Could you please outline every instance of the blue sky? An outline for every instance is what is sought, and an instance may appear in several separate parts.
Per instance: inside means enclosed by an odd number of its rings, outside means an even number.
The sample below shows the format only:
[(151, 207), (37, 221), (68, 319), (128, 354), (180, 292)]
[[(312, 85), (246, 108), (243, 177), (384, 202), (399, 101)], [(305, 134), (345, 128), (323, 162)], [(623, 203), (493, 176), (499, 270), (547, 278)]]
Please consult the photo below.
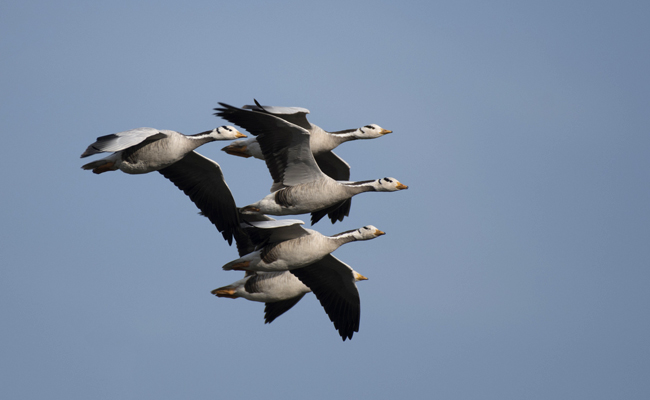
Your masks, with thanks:
[[(4, 1), (0, 7), (0, 113), (4, 134), (0, 153), (2, 190), (0, 266), (0, 392), (3, 398), (128, 399), (216, 398), (341, 398), (550, 399), (646, 399), (650, 394), (649, 256), (650, 52), (650, 7), (641, 2), (349, 2), (140, 2)], [(370, 279), (359, 284), (362, 308), (360, 331), (344, 343), (312, 294), (270, 325), (263, 324), (263, 304), (213, 297), (209, 291), (241, 278), (220, 268), (238, 255), (180, 191), (158, 174), (132, 176), (117, 172), (97, 175), (81, 170), (80, 153), (98, 136), (144, 126), (194, 134), (226, 123), (211, 115), (218, 102), (249, 105), (255, 97), (263, 104), (309, 108), (311, 122), (332, 131), (375, 123), (395, 132), (380, 139), (347, 143), (335, 151), (352, 166), (352, 179), (363, 180), (391, 176), (410, 186), (406, 192), (364, 194), (354, 199), (350, 217), (334, 225), (322, 221), (314, 227), (327, 235), (371, 224), (388, 233), (376, 240), (345, 245), (334, 254)], [(271, 180), (263, 162), (227, 156), (219, 142), (203, 146), (199, 152), (219, 162), (238, 204), (249, 204), (267, 195)]]

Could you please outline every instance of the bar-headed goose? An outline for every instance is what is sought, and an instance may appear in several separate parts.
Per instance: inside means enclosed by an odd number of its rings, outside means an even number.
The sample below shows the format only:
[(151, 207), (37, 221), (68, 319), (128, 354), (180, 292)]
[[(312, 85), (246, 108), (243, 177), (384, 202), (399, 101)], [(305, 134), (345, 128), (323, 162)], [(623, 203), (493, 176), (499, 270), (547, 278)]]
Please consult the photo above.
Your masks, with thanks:
[[(269, 113), (301, 127), (307, 130), (310, 135), (310, 148), (321, 171), (335, 180), (346, 181), (350, 180), (350, 166), (332, 151), (342, 143), (353, 140), (378, 138), (392, 132), (372, 123), (356, 129), (351, 129), (333, 132), (329, 132), (309, 122), (305, 116), (311, 112), (305, 108), (293, 107), (261, 106), (255, 99), (255, 105), (246, 105), (241, 108)], [(221, 149), (229, 154), (247, 158), (252, 157), (264, 160), (264, 156), (256, 138), (245, 140), (238, 140)]]
[(358, 229), (344, 232), (331, 236), (325, 236), (314, 230), (302, 228), (303, 221), (290, 219), (291, 220), (280, 220), (249, 222), (241, 225), (245, 229), (244, 224), (251, 224), (256, 230), (249, 235), (258, 235), (254, 241), (261, 243), (256, 250), (228, 263), (223, 266), (223, 270), (266, 271), (285, 271), (304, 267), (321, 259), (334, 251), (344, 244), (354, 241), (369, 240), (385, 234), (374, 226), (368, 225)]
[[(246, 277), (230, 285), (215, 289), (212, 293), (220, 297), (236, 298), (241, 297), (254, 301), (265, 302), (265, 323), (269, 323), (292, 307), (309, 291), (313, 291), (343, 339), (352, 338), (353, 332), (358, 332), (360, 317), (360, 298), (355, 282), (368, 279), (332, 255), (328, 255), (310, 265), (289, 271), (267, 272), (247, 272)], [(276, 240), (293, 237), (299, 230), (290, 228), (293, 224), (275, 220), (266, 216), (261, 216), (256, 221), (276, 221), (271, 223), (257, 224), (250, 219), (242, 224), (245, 229), (235, 235), (239, 252), (243, 256), (261, 246), (270, 245)]]
[(409, 188), (393, 178), (384, 178), (375, 180), (355, 182), (337, 181), (323, 173), (316, 162), (310, 147), (310, 134), (308, 130), (269, 113), (238, 108), (222, 103), (218, 103), (223, 107), (215, 109), (217, 115), (248, 130), (252, 135), (256, 136), (271, 175), (274, 181), (271, 189), (272, 193), (254, 204), (242, 208), (241, 212), (256, 212), (274, 215), (290, 215), (306, 213), (312, 213), (312, 225), (327, 214), (333, 222), (342, 220), (349, 212), (349, 199), (357, 194), (369, 191), (396, 191)]
[(194, 135), (184, 135), (178, 132), (169, 130), (162, 130), (144, 127), (99, 137), (96, 142), (90, 145), (81, 156), (82, 158), (102, 152), (114, 152), (114, 154), (102, 159), (83, 165), (83, 170), (92, 170), (97, 174), (118, 169), (130, 174), (143, 174), (164, 168), (183, 158), (185, 155), (203, 144), (217, 140), (229, 140), (246, 137), (230, 125), (221, 127)]
[(211, 293), (219, 297), (224, 297), (233, 299), (242, 297), (248, 300), (261, 302), (265, 302), (265, 323), (270, 323), (276, 318), (294, 306), (307, 293), (312, 291), (289, 271), (281, 271), (279, 272), (247, 272), (245, 277), (229, 285), (215, 289)]
[[(264, 313), (265, 323), (270, 323), (297, 304), (306, 294), (312, 291), (311, 286), (321, 304), (343, 339), (352, 338), (353, 332), (358, 332), (360, 317), (360, 300), (356, 282), (368, 279), (332, 255), (328, 255), (317, 262), (305, 267), (290, 271), (272, 272), (248, 272), (244, 278), (226, 286), (213, 290), (211, 293), (219, 297), (234, 298), (244, 298), (248, 300), (265, 303)], [(310, 286), (305, 285), (302, 281), (307, 282)]]

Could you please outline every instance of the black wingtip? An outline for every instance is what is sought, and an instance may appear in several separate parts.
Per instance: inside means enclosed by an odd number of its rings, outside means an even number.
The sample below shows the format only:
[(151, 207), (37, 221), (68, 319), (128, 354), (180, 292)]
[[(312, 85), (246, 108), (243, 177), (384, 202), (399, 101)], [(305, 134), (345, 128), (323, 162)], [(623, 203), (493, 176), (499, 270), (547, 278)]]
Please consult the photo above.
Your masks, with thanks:
[(256, 105), (259, 109), (259, 111), (269, 114), (271, 114), (271, 112), (267, 111), (255, 98), (254, 101)]
[[(343, 341), (345, 341), (347, 339), (351, 340), (353, 336), (354, 332), (354, 330), (349, 332), (350, 333), (343, 332), (343, 330), (342, 328), (339, 332), (339, 333), (341, 336)], [(358, 330), (357, 331), (358, 333)]]
[(221, 232), (224, 239), (228, 242), (229, 246), (232, 246), (233, 238), (233, 236), (231, 232), (228, 232), (225, 231)]
[(218, 104), (222, 107), (213, 108), (214, 111), (216, 111), (213, 115), (221, 117), (222, 116), (226, 113), (233, 110), (237, 108), (226, 103), (218, 102)]
[(321, 219), (327, 214), (321, 211), (311, 212), (311, 224), (312, 226), (321, 220)]

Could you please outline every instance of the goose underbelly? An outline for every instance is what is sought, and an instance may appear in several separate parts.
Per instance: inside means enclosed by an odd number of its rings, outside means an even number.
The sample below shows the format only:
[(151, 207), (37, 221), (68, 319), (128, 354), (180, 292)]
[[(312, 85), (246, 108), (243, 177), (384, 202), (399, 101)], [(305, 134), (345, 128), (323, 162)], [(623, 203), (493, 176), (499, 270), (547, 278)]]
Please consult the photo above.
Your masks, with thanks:
[(176, 146), (171, 146), (170, 140), (163, 140), (151, 143), (138, 149), (122, 153), (122, 161), (119, 166), (119, 169), (126, 173), (133, 174), (140, 174), (152, 172), (167, 167), (183, 158), (186, 153), (185, 149), (181, 149)]
[(307, 213), (323, 209), (347, 199), (350, 195), (338, 185), (331, 185), (314, 187), (313, 185), (307, 185), (303, 186), (296, 186), (283, 189), (276, 192), (273, 195), (275, 203), (284, 210), (293, 213)]

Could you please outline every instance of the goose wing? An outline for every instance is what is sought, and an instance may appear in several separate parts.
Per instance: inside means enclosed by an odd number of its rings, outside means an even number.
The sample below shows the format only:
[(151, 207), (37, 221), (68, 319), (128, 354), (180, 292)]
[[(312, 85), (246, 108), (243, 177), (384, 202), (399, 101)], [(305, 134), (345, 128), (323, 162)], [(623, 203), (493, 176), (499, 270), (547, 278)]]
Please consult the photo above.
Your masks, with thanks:
[(358, 290), (356, 286), (352, 268), (330, 254), (319, 261), (308, 266), (296, 269), (290, 271), (313, 291), (341, 336), (343, 340), (352, 338), (354, 332), (358, 332), (360, 317), (360, 300)]
[[(252, 213), (254, 214), (240, 214), (239, 217), (242, 224), (243, 228), (235, 231), (234, 236), (238, 250), (239, 255), (243, 256), (252, 252), (255, 251), (258, 245), (265, 240), (259, 237), (254, 235), (255, 230), (254, 226), (248, 223), (259, 221), (271, 221), (275, 219), (263, 214)], [(255, 274), (255, 272), (247, 271), (247, 274)], [(252, 239), (251, 235), (255, 236)]]
[(131, 130), (103, 136), (98, 137), (96, 141), (90, 145), (88, 147), (81, 156), (81, 158), (87, 157), (91, 155), (103, 152), (114, 152), (123, 150), (141, 143), (148, 140), (149, 142), (161, 139), (168, 135), (154, 128), (143, 127)]
[(273, 187), (277, 190), (279, 186), (293, 186), (322, 179), (326, 176), (320, 170), (312, 154), (309, 142), (309, 132), (301, 127), (269, 113), (251, 110), (246, 110), (223, 103), (218, 103), (223, 107), (215, 109), (218, 116), (245, 129), (257, 138), (270, 173), (274, 181)]
[(274, 302), (269, 302), (265, 303), (265, 323), (270, 323), (278, 317), (290, 309), (301, 300), (304, 296), (304, 294), (285, 300), (278, 301)]
[(264, 221), (245, 221), (240, 225), (248, 236), (250, 241), (257, 247), (268, 244), (277, 243), (303, 236), (311, 234), (301, 226), (305, 223), (300, 220), (291, 219), (277, 220), (271, 219)]
[(158, 171), (188, 196), (208, 219), (213, 223), (222, 234), (225, 240), (232, 244), (233, 235), (239, 230), (239, 215), (234, 198), (225, 180), (220, 166), (212, 160), (192, 151), (179, 161)]
[(351, 205), (351, 198), (350, 198), (318, 211), (312, 212), (311, 215), (311, 224), (314, 225), (315, 224), (327, 214), (333, 225), (337, 221), (342, 221), (344, 217), (349, 216)]
[[(337, 181), (348, 181), (350, 178), (350, 165), (330, 150), (314, 155), (316, 161), (322, 172)], [(351, 199), (347, 199), (328, 208), (311, 213), (311, 220), (312, 226), (327, 214), (332, 223), (343, 220), (345, 216), (348, 216), (351, 206)]]
[(311, 130), (311, 125), (305, 116), (311, 112), (307, 109), (298, 107), (261, 106), (255, 99), (255, 105), (246, 105), (241, 108), (270, 113), (289, 122), (299, 126), (307, 130)]
[(350, 177), (350, 165), (330, 150), (329, 152), (324, 152), (314, 155), (316, 163), (317, 163), (321, 171), (333, 179), (339, 181), (349, 181)]

